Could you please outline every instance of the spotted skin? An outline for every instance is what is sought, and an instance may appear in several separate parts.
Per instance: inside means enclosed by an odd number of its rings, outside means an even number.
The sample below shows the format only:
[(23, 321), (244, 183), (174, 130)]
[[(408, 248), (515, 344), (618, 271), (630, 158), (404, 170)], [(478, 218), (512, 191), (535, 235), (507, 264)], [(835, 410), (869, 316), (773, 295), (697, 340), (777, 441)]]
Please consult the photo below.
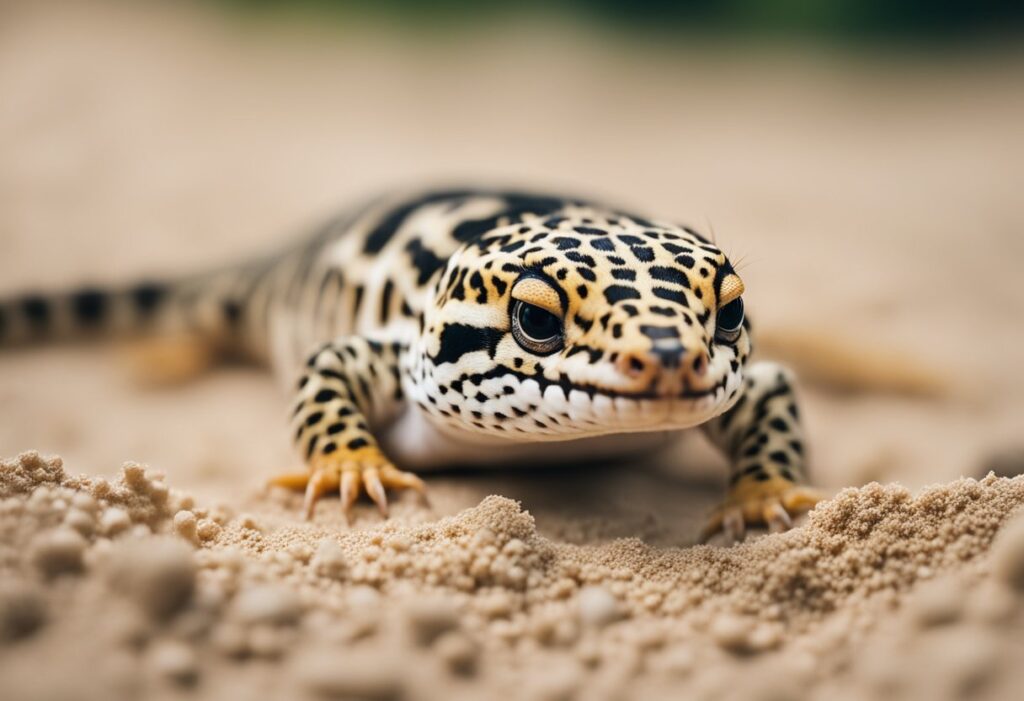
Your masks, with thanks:
[(632, 453), (650, 444), (648, 437), (700, 426), (731, 463), (728, 498), (712, 515), (705, 536), (724, 530), (731, 539), (741, 539), (750, 523), (785, 529), (794, 513), (812, 506), (818, 498), (806, 485), (804, 442), (791, 376), (773, 363), (751, 363), (750, 326), (743, 313), (743, 282), (721, 250), (693, 229), (574, 199), (522, 193), (458, 190), (380, 199), (331, 221), (303, 245), (252, 264), (168, 284), (150, 283), (119, 291), (86, 290), (68, 295), (32, 295), (0, 305), (0, 339), (14, 343), (111, 331), (184, 332), (269, 365), (293, 394), (290, 430), (308, 469), (274, 479), (276, 485), (306, 489), (306, 513), (312, 516), (321, 494), (338, 491), (345, 514), (364, 490), (386, 514), (388, 488), (424, 488), (420, 478), (395, 466), (418, 470), (489, 460), (527, 460), (554, 454), (577, 457), (602, 452), (607, 444)]

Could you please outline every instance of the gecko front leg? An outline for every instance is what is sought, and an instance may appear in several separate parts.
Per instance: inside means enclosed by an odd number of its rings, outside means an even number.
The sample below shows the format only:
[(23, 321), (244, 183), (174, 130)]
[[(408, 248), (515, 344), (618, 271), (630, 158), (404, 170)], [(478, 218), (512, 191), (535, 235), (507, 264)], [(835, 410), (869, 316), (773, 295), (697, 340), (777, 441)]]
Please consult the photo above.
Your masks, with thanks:
[(317, 501), (325, 493), (338, 489), (344, 514), (349, 519), (353, 502), (364, 489), (383, 514), (387, 515), (386, 488), (411, 488), (423, 493), (425, 485), (416, 475), (398, 470), (382, 452), (371, 430), (371, 421), (378, 424), (393, 417), (403, 404), (399, 365), (402, 346), (396, 343), (381, 343), (359, 337), (349, 337), (329, 343), (317, 350), (309, 359), (297, 387), (298, 395), (292, 413), (292, 427), (295, 442), (307, 462), (307, 472), (282, 475), (271, 480), (271, 484), (291, 488), (305, 489), (304, 507), (307, 519), (311, 517)]
[(792, 524), (791, 516), (811, 508), (823, 497), (808, 486), (804, 442), (798, 407), (789, 372), (775, 362), (759, 362), (747, 368), (743, 393), (731, 409), (705, 425), (705, 431), (713, 443), (730, 459), (729, 491), (725, 501), (716, 508), (702, 534), (702, 542), (721, 530), (733, 541), (743, 540), (747, 525), (766, 525), (773, 531), (787, 530)]

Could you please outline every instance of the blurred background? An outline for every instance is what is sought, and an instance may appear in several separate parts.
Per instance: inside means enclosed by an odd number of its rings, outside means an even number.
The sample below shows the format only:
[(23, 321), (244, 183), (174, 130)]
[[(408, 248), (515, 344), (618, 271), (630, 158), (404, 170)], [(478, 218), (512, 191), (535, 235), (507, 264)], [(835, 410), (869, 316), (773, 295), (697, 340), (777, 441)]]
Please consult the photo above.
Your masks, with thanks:
[[(710, 230), (741, 268), (756, 329), (775, 338), (825, 338), (851, 352), (897, 352), (942, 378), (942, 396), (925, 398), (873, 392), (840, 394), (811, 382), (804, 387), (817, 480), (830, 488), (896, 478), (914, 487), (984, 470), (994, 454), (1019, 458), (1024, 411), (1024, 288), (1017, 282), (1024, 257), (1024, 96), (1023, 5), (1011, 3), (760, 0), (625, 3), (576, 0), (537, 2), (254, 0), (171, 2), (2, 0), (0, 15), (0, 293), (185, 271), (229, 261), (278, 245), (354, 200), (397, 187), (438, 183), (503, 184), (584, 194)], [(32, 448), (63, 454), (72, 472), (113, 473), (126, 458), (166, 469), (175, 485), (226, 495), (295, 464), (283, 423), (284, 403), (269, 378), (237, 368), (171, 390), (145, 391), (125, 376), (115, 352), (88, 348), (20, 351), (0, 355), (0, 455)], [(669, 519), (696, 510), (655, 471), (616, 473), (591, 501), (622, 516), (626, 535), (652, 511)], [(544, 497), (557, 512), (556, 496), (528, 498), (532, 477), (444, 478), (435, 502), (442, 511), (471, 504), (490, 490), (524, 498), (544, 523)], [(713, 459), (698, 452), (687, 468), (709, 483), (708, 507), (723, 477)]]

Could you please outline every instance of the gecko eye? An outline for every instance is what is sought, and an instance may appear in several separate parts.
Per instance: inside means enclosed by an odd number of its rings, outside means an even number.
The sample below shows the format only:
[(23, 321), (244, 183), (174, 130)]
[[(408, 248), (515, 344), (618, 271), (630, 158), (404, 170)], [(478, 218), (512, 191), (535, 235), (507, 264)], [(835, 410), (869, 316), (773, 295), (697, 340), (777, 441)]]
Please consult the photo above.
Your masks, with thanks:
[(515, 301), (512, 313), (512, 330), (513, 336), (517, 343), (526, 350), (536, 354), (547, 355), (561, 348), (563, 341), (561, 320), (553, 314), (537, 306), (520, 301)]
[(718, 342), (728, 343), (735, 342), (740, 334), (744, 318), (744, 307), (742, 298), (736, 298), (717, 311), (715, 338)]

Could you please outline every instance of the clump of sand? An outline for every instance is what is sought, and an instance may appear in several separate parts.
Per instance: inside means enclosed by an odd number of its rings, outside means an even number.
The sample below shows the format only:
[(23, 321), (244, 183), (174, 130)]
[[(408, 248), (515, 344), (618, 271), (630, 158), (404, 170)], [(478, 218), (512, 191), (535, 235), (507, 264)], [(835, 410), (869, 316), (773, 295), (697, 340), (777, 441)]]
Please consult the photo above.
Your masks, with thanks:
[(286, 517), (270, 508), (247, 515), (201, 504), (138, 465), (127, 464), (117, 481), (67, 475), (60, 460), (28, 453), (0, 464), (0, 686), (11, 699), (106, 699), (145, 696), (376, 699), (482, 698), (567, 699), (692, 698), (823, 698), (926, 694), (932, 698), (1001, 698), (1023, 680), (1020, 668), (1003, 663), (1022, 652), (1020, 631), (1024, 616), (1024, 519), (1007, 522), (1024, 501), (1024, 478), (964, 479), (912, 495), (901, 487), (876, 485), (846, 490), (814, 510), (801, 528), (731, 547), (652, 548), (635, 539), (585, 546), (555, 542), (538, 534), (532, 517), (515, 502), (495, 495), (456, 516), (429, 523), (390, 521), (365, 530), (339, 530)]

